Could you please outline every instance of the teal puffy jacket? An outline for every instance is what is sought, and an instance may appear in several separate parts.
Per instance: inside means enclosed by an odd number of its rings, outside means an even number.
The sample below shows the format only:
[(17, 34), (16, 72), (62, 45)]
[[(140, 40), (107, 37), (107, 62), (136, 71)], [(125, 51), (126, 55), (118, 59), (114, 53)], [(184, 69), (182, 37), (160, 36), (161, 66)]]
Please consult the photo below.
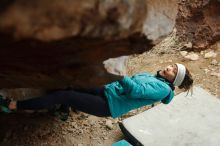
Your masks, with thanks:
[(131, 110), (136, 109), (143, 106), (152, 104), (156, 102), (161, 101), (166, 104), (167, 104), (171, 101), (174, 96), (174, 92), (173, 91), (169, 85), (170, 83), (166, 80), (160, 77), (147, 73), (140, 73), (142, 74), (137, 74), (131, 77), (127, 76), (125, 76), (122, 80), (118, 81), (105, 85), (105, 89), (104, 91), (105, 95), (107, 98), (111, 114), (113, 118), (119, 117), (120, 116), (130, 111)]

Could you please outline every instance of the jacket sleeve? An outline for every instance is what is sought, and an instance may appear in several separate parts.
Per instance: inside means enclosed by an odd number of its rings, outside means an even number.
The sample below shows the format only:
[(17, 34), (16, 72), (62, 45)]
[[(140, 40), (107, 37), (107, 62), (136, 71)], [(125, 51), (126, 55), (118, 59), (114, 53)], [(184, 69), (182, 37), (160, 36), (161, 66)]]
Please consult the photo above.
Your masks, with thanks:
[(170, 93), (172, 95), (165, 97), (165, 98), (160, 101), (165, 104), (169, 104), (173, 98), (174, 96), (174, 94), (172, 90)]
[(133, 98), (138, 98), (151, 99), (157, 101), (159, 101), (166, 97), (169, 93), (171, 91), (161, 84), (156, 82), (152, 82), (145, 84), (139, 84), (132, 80), (130, 77), (126, 76), (119, 82), (121, 84), (125, 91), (125, 93), (128, 97)]

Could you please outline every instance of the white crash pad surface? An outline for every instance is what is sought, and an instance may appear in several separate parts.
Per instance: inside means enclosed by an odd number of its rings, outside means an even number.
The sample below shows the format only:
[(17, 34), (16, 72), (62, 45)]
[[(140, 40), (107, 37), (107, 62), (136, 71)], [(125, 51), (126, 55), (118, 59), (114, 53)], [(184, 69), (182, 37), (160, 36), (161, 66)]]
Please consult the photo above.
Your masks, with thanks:
[(186, 93), (182, 93), (174, 97), (170, 104), (167, 105), (161, 104), (153, 108), (142, 113), (124, 120), (122, 123), (126, 130), (142, 144), (148, 146), (220, 146), (220, 101), (217, 97), (213, 96), (203, 89), (199, 87), (194, 87), (193, 95), (190, 94), (186, 97)]

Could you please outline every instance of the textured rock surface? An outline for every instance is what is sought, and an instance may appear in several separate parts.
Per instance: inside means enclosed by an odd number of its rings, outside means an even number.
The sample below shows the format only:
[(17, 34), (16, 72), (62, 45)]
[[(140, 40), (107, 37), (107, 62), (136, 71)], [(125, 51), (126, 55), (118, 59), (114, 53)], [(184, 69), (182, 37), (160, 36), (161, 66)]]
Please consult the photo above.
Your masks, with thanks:
[(126, 1), (120, 0), (108, 0), (104, 1), (98, 0), (91, 1), (89, 0), (79, 1), (63, 0), (65, 1), (56, 0), (52, 2), (48, 0), (31, 1), (25, 0), (20, 0), (10, 1), (4, 0), (0, 2), (0, 47), (1, 51), (0, 56), (0, 87), (12, 88), (16, 87), (59, 88), (65, 88), (71, 86), (89, 87), (100, 86), (108, 82), (118, 79), (118, 77), (108, 74), (104, 68), (103, 61), (110, 58), (144, 52), (151, 47), (151, 42), (155, 42), (159, 41), (161, 37), (167, 35), (173, 29), (177, 12), (177, 2), (174, 0), (166, 0), (162, 2), (158, 0), (138, 0), (140, 1), (130, 0)]
[(219, 11), (220, 7), (220, 1), (216, 0), (183, 0), (185, 1), (180, 1), (179, 5), (178, 16), (176, 21), (176, 25), (178, 32), (179, 35), (183, 37), (181, 38), (186, 41), (192, 42), (194, 48), (203, 49), (219, 40), (220, 40), (220, 15)]
[(62, 1), (56, 0), (52, 2), (48, 0), (31, 1), (25, 0), (18, 0), (6, 6), (0, 6), (5, 9), (0, 16), (0, 30), (7, 32), (12, 32), (16, 38), (34, 38), (45, 41), (52, 40), (56, 40), (74, 36), (89, 37), (102, 37), (110, 39), (125, 38), (134, 33), (145, 34), (150, 39), (155, 41), (162, 36), (166, 35), (172, 31), (174, 25), (177, 12), (177, 2), (174, 0), (165, 0), (161, 2), (160, 0), (129, 0), (125, 1), (121, 0), (88, 0), (78, 1), (64, 0)]

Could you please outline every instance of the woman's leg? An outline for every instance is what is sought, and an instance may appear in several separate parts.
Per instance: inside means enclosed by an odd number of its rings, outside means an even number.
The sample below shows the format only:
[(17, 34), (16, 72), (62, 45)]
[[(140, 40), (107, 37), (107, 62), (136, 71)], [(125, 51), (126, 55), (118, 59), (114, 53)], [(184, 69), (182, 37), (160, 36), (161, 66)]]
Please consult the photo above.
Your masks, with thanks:
[(104, 87), (100, 87), (102, 88), (74, 88), (73, 90), (78, 92), (90, 94), (100, 96), (105, 98), (104, 95), (105, 97), (104, 92)]
[(102, 117), (105, 116), (111, 116), (107, 102), (103, 97), (86, 93), (78, 92), (77, 92), (73, 90), (64, 90), (60, 91), (57, 91), (48, 95), (35, 98), (21, 101), (17, 101), (16, 106), (17, 109), (28, 110), (35, 110), (52, 108), (54, 105), (59, 104), (70, 106), (74, 107), (77, 110), (90, 114)]

